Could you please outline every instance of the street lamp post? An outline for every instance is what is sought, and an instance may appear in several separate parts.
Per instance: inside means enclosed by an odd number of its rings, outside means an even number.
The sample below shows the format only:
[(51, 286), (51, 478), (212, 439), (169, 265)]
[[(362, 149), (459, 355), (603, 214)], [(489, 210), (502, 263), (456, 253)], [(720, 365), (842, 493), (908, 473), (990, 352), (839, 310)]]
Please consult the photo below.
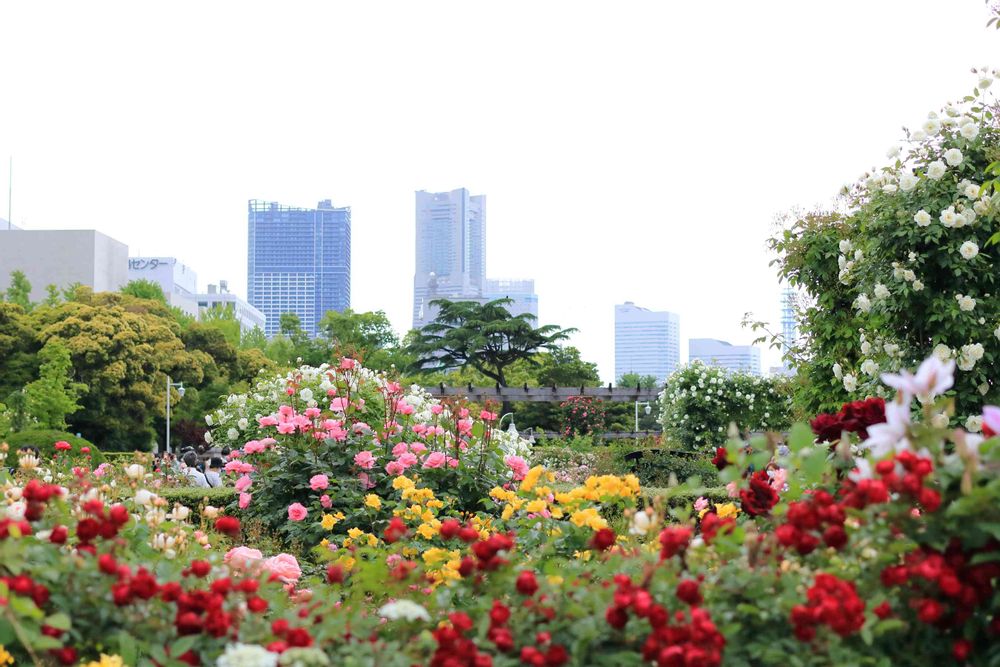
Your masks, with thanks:
[(166, 425), (165, 444), (167, 453), (171, 453), (170, 436), (171, 402), (171, 388), (176, 388), (179, 398), (183, 398), (185, 393), (185, 389), (182, 382), (172, 382), (170, 376), (166, 376)]
[(513, 425), (513, 412), (509, 412), (501, 416), (498, 422), (497, 430), (502, 430), (502, 423), (505, 418), (511, 417), (511, 425)]
[[(638, 433), (639, 429), (639, 407), (640, 401), (636, 400), (635, 403), (635, 432)], [(651, 407), (648, 401), (645, 402), (644, 414), (648, 416), (651, 412)]]

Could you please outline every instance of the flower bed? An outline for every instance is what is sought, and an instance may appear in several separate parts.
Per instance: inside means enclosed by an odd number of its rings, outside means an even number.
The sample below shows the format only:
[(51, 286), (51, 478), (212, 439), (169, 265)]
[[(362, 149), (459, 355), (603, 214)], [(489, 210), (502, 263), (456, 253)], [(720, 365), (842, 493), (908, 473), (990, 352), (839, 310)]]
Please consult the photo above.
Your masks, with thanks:
[[(439, 499), (448, 493), (428, 469), (414, 465), (356, 501), (347, 532), (326, 530), (324, 540), (298, 558), (250, 541), (239, 519), (213, 505), (194, 512), (145, 488), (148, 477), (111, 474), (104, 480), (68, 462), (52, 464), (48, 484), (32, 468), (5, 481), (6, 517), (0, 522), (0, 643), (18, 664), (191, 665), (529, 665), (992, 664), (1000, 658), (996, 586), (1000, 571), (1000, 437), (945, 430), (911, 412), (914, 395), (930, 401), (921, 413), (929, 417), (948, 403), (932, 397), (947, 388), (952, 368), (933, 360), (919, 374), (888, 377), (899, 396), (885, 406), (885, 422), (868, 424), (858, 459), (850, 455), (850, 443), (818, 446), (808, 425), (793, 426), (787, 455), (776, 455), (762, 438), (749, 449), (734, 441), (715, 457), (723, 481), (732, 483), (732, 499), (678, 484), (650, 497), (632, 476), (594, 475), (577, 487), (559, 486), (545, 467), (511, 470), (469, 510)], [(982, 412), (986, 435), (1000, 431), (1000, 408)], [(303, 517), (283, 507), (281, 521), (300, 525), (317, 517)], [(262, 483), (271, 469), (261, 467), (253, 484)]]

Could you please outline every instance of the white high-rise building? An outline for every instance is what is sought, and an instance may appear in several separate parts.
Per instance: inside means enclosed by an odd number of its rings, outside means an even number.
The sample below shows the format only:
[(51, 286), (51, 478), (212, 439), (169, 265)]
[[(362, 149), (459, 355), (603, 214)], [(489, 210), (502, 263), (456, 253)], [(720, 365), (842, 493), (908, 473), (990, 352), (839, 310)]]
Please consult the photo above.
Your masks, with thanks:
[(679, 314), (663, 311), (653, 311), (637, 306), (632, 302), (615, 305), (615, 379), (629, 373), (656, 376), (658, 383), (663, 383), (669, 374), (676, 370), (680, 360), (679, 329)]
[(729, 370), (746, 372), (757, 376), (761, 375), (761, 357), (759, 348), (749, 345), (735, 345), (716, 339), (700, 338), (698, 339), (689, 339), (689, 361), (701, 361), (707, 365), (725, 368)]
[(485, 283), (485, 195), (470, 195), (467, 189), (461, 188), (448, 192), (431, 193), (424, 191), (416, 192), (416, 264), (414, 280), (413, 327), (418, 328), (435, 318), (430, 302), (438, 298), (457, 300), (482, 300)]
[(508, 298), (514, 301), (506, 307), (512, 315), (531, 314), (537, 321), (538, 315), (538, 297), (535, 293), (534, 280), (492, 279), (486, 279), (483, 297), (486, 301)]

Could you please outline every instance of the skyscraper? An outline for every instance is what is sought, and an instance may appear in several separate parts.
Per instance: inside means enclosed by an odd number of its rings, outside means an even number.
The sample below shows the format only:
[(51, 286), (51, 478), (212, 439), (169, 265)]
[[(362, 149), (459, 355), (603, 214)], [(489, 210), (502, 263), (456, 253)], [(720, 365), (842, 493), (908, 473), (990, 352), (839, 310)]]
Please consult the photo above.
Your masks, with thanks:
[(486, 279), (483, 296), (485, 301), (508, 298), (514, 301), (506, 307), (512, 315), (529, 314), (538, 319), (538, 297), (535, 291), (534, 280), (530, 279), (523, 280), (513, 279)]
[(627, 373), (656, 376), (658, 383), (663, 383), (669, 374), (676, 370), (679, 363), (679, 315), (664, 311), (653, 311), (637, 306), (632, 302), (615, 305), (615, 380)]
[[(785, 287), (782, 292), (781, 311), (781, 324), (783, 340), (782, 353), (785, 354), (796, 344), (798, 336), (797, 323), (795, 310), (796, 302), (796, 293), (794, 289), (790, 287)], [(782, 364), (787, 367), (787, 361)]]
[(485, 280), (485, 195), (470, 195), (467, 189), (461, 188), (448, 192), (430, 193), (422, 190), (415, 193), (416, 245), (413, 312), (413, 325), (416, 329), (434, 318), (430, 304), (436, 298), (445, 298), (455, 300), (482, 300)]
[(707, 365), (720, 367), (735, 371), (746, 372), (757, 376), (761, 375), (761, 363), (760, 350), (752, 345), (745, 346), (735, 345), (716, 339), (700, 338), (689, 340), (689, 362), (699, 360)]
[(351, 230), (351, 207), (334, 207), (330, 200), (320, 201), (316, 209), (296, 208), (259, 200), (249, 200), (248, 208), (248, 302), (266, 315), (265, 333), (270, 337), (279, 331), (281, 314), (294, 313), (299, 317), (302, 328), (311, 335), (315, 335), (322, 316), (329, 310), (342, 311), (350, 306)]

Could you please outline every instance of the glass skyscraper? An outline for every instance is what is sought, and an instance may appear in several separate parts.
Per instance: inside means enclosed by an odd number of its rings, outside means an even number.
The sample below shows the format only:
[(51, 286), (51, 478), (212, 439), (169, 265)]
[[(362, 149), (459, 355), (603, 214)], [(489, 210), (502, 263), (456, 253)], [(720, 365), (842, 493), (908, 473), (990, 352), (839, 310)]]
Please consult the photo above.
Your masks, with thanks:
[(413, 314), (413, 325), (416, 329), (434, 318), (430, 302), (438, 298), (457, 300), (481, 300), (485, 285), (485, 195), (470, 195), (467, 189), (461, 188), (448, 192), (431, 193), (424, 191), (416, 191), (416, 241)]
[(761, 363), (760, 350), (752, 345), (733, 345), (727, 342), (716, 339), (701, 338), (689, 340), (689, 362), (699, 360), (707, 365), (725, 368), (731, 371), (746, 372), (757, 376), (761, 375)]
[(326, 312), (331, 310), (342, 311), (350, 306), (351, 264), (351, 207), (334, 207), (330, 200), (321, 201), (315, 209), (297, 208), (259, 200), (250, 200), (248, 204), (248, 302), (266, 315), (265, 333), (270, 337), (279, 331), (281, 314), (294, 313), (299, 317), (302, 328), (311, 335), (316, 335), (318, 323)]
[(663, 311), (653, 311), (637, 306), (632, 302), (615, 305), (615, 380), (625, 374), (634, 373), (643, 376), (651, 375), (656, 377), (658, 383), (662, 383), (679, 366), (679, 314)]

